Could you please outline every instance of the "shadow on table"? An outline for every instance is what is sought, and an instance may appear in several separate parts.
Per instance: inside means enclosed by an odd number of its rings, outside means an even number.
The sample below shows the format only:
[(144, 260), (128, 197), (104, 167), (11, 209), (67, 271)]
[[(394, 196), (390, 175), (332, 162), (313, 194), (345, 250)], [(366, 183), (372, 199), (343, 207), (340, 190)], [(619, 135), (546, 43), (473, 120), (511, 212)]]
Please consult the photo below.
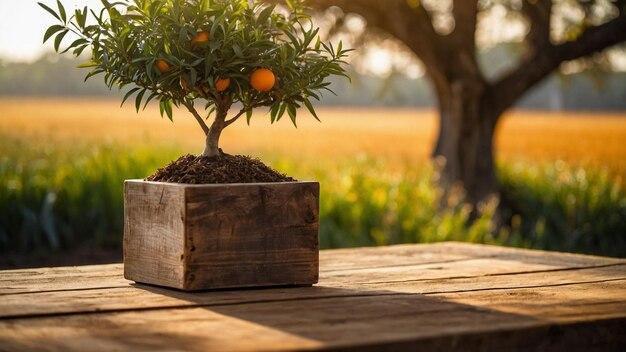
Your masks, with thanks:
[[(304, 349), (322, 347), (338, 350), (366, 349), (371, 350), (417, 350), (432, 351), (471, 350), (563, 350), (570, 346), (591, 348), (588, 332), (581, 334), (575, 326), (566, 329), (555, 324), (549, 324), (527, 316), (507, 313), (418, 294), (381, 290), (360, 290), (319, 286), (244, 290), (212, 291), (197, 293), (188, 293), (144, 285), (136, 285), (137, 288), (195, 303), (196, 307), (171, 314), (168, 324), (193, 324), (193, 329), (180, 329), (158, 325), (140, 341), (125, 341), (129, 343), (140, 343), (136, 347), (150, 348), (169, 343), (183, 350), (204, 351), (215, 349), (230, 350), (236, 347), (264, 349)], [(602, 332), (605, 327), (598, 325), (597, 329)]]

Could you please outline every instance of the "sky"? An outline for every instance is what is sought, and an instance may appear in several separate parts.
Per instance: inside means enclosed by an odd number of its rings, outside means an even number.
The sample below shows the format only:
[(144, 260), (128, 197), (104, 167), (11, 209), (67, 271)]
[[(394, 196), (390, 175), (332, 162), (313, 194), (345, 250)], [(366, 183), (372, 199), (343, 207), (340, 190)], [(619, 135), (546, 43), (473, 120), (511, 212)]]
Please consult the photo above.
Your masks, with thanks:
[[(47, 51), (53, 51), (53, 38), (43, 45), (43, 35), (48, 27), (59, 21), (39, 6), (36, 2), (41, 2), (56, 10), (56, 0), (0, 0), (3, 6), (0, 15), (0, 57), (6, 61), (23, 61), (30, 62), (34, 61)], [(385, 76), (390, 70), (391, 53), (379, 49), (366, 53), (369, 69), (373, 74)], [(73, 13), (76, 8), (87, 6), (92, 9), (102, 9), (101, 0), (61, 0), (68, 14)], [(416, 76), (420, 74), (419, 70), (414, 70)]]
[[(0, 58), (6, 61), (23, 61), (32, 62), (41, 56), (44, 52), (52, 50), (53, 40), (49, 40), (46, 44), (42, 44), (43, 34), (50, 25), (57, 24), (58, 20), (40, 7), (36, 2), (40, 1), (56, 10), (56, 0), (0, 0), (2, 7), (0, 14)], [(401, 57), (385, 49), (373, 47), (363, 52), (365, 64), (360, 66), (366, 67), (368, 72), (377, 75), (384, 76), (390, 73), (392, 68), (392, 60), (397, 65), (407, 67), (404, 73), (413, 78), (422, 76), (423, 70), (408, 58)], [(82, 8), (86, 6), (93, 9), (102, 9), (101, 0), (62, 0), (68, 13), (72, 13), (77, 8)], [(626, 54), (616, 52), (609, 56), (617, 71), (626, 71)]]
[[(42, 2), (56, 10), (56, 1), (52, 0), (0, 0), (1, 7), (0, 16), (0, 57), (10, 61), (33, 61), (39, 57), (42, 53), (52, 49), (52, 40), (49, 40), (46, 44), (42, 44), (43, 34), (50, 25), (57, 24), (58, 20), (40, 7), (37, 2)], [(97, 9), (102, 8), (100, 0), (62, 0), (68, 14), (73, 12), (75, 8), (87, 6)]]

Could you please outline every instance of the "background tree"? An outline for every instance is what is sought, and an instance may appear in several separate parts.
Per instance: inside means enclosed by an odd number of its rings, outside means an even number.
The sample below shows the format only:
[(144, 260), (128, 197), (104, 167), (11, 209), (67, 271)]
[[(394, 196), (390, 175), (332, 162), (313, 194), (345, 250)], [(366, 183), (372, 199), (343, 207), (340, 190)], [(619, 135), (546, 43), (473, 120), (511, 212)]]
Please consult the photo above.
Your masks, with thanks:
[[(409, 0), (308, 0), (307, 4), (326, 9), (337, 5), (346, 12), (360, 15), (370, 28), (384, 32), (401, 42), (421, 60), (438, 100), (440, 128), (432, 156), (445, 158), (441, 180), (448, 190), (452, 185), (461, 184), (465, 189), (467, 200), (475, 205), (493, 195), (499, 195), (500, 191), (494, 167), (493, 137), (498, 122), (503, 113), (535, 85), (565, 62), (587, 56), (626, 40), (626, 1), (622, 0), (443, 0), (431, 1)], [(517, 66), (490, 80), (480, 67), (477, 58), (477, 30), (486, 25), (483, 20), (494, 9), (507, 10), (509, 19), (523, 25), (525, 51)], [(504, 31), (509, 23), (500, 23), (503, 27), (482, 29), (486, 31)]]

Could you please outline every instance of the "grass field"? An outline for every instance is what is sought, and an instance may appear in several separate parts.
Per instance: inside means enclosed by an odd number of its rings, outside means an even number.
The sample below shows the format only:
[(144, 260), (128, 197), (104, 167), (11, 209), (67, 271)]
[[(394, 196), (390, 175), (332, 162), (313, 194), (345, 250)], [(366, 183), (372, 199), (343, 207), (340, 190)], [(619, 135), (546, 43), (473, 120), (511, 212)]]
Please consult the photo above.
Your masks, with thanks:
[[(464, 224), (470, 210), (462, 204), (452, 201), (445, 212), (436, 211), (440, 192), (430, 181), (434, 172), (428, 160), (436, 132), (435, 112), (425, 110), (360, 108), (356, 109), (320, 108), (321, 124), (303, 112), (296, 130), (287, 118), (270, 127), (268, 116), (261, 112), (254, 116), (251, 128), (242, 121), (223, 132), (222, 146), (225, 151), (260, 157), (276, 168), (297, 178), (319, 180), (322, 184), (320, 243), (326, 248), (333, 247), (447, 240), (460, 240), (626, 256), (626, 197), (622, 184), (626, 168), (626, 114), (514, 112), (505, 116), (498, 130), (496, 145), (501, 183), (518, 206), (511, 225), (494, 234), (490, 227), (490, 207), (469, 230)], [(198, 153), (204, 145), (201, 131), (187, 112), (178, 111), (174, 123), (160, 118), (157, 109), (150, 107), (138, 116), (130, 106), (119, 109), (117, 100), (4, 99), (0, 102), (0, 250), (23, 251), (35, 248), (66, 248), (88, 244), (119, 246), (122, 223), (122, 179), (141, 178), (183, 153)]]
[[(254, 116), (250, 127), (241, 121), (225, 130), (222, 140), (223, 149), (230, 153), (242, 153), (258, 156), (267, 155), (301, 159), (340, 159), (370, 156), (393, 162), (414, 163), (428, 160), (437, 130), (435, 112), (430, 110), (371, 108), (320, 108), (321, 124), (303, 111), (298, 121), (299, 128), (295, 129), (287, 118), (271, 126), (268, 115), (261, 110)], [(1, 100), (0, 131), (27, 137), (34, 141), (76, 141), (100, 143), (105, 142), (130, 147), (137, 144), (155, 143), (159, 146), (175, 147), (195, 154), (203, 148), (202, 132), (188, 112), (180, 110), (176, 113), (174, 123), (160, 118), (156, 107), (150, 107), (137, 115), (131, 103), (118, 110), (119, 102), (112, 100), (5, 99)], [(626, 113), (553, 113), (521, 111), (505, 115), (497, 131), (496, 148), (498, 157), (505, 161), (553, 162), (561, 160), (571, 165), (580, 165), (603, 169), (618, 175), (626, 175)]]

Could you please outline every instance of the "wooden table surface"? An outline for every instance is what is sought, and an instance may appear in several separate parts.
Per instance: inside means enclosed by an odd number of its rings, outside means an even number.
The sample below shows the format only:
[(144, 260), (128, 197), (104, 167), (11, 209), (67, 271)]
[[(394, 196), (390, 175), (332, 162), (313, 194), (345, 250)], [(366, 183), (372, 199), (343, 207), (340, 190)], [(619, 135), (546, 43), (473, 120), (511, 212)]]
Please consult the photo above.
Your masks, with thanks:
[(333, 350), (486, 350), (503, 351), (532, 349), (549, 351), (570, 350), (618, 350), (626, 347), (626, 260), (458, 243), (441, 243), (322, 251), (320, 255), (320, 283), (312, 287), (229, 290), (189, 293), (134, 283), (122, 278), (122, 264), (0, 271), (0, 351), (156, 351), (227, 351), (316, 349)]

